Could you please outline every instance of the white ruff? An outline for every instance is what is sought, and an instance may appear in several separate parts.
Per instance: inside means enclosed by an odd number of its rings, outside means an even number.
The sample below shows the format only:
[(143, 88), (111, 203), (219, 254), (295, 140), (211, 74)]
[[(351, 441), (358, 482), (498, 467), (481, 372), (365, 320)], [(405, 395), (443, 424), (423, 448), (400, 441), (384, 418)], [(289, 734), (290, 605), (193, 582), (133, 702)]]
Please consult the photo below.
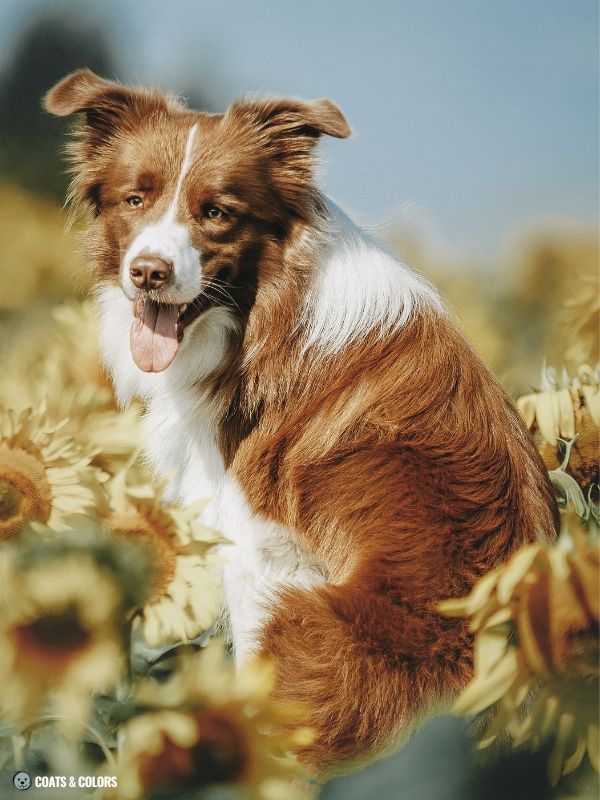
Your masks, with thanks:
[(383, 336), (402, 327), (422, 304), (426, 304), (443, 311), (442, 302), (434, 288), (423, 278), (396, 260), (368, 238), (333, 202), (327, 200), (328, 221), (323, 244), (318, 252), (318, 264), (316, 274), (305, 301), (301, 324), (306, 327), (305, 350), (314, 345), (329, 353), (337, 353), (347, 345), (358, 340), (374, 330)]

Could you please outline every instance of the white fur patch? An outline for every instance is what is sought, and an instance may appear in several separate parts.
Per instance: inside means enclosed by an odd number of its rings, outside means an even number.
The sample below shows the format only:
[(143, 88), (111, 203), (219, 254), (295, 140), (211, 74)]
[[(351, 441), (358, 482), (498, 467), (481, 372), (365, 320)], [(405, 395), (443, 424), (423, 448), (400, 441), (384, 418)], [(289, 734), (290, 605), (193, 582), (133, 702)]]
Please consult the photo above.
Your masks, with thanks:
[(200, 253), (192, 245), (189, 233), (186, 227), (176, 222), (178, 206), (184, 179), (192, 163), (192, 147), (197, 128), (195, 123), (189, 130), (184, 157), (177, 181), (173, 198), (166, 213), (160, 221), (143, 229), (133, 241), (123, 257), (121, 267), (121, 284), (124, 292), (131, 300), (135, 298), (137, 291), (131, 280), (129, 269), (134, 258), (142, 254), (155, 255), (173, 263), (173, 282), (169, 287), (168, 292), (163, 292), (165, 302), (177, 304), (192, 301), (200, 292), (202, 275)]
[(174, 196), (169, 208), (165, 216), (165, 220), (175, 221), (176, 217), (179, 200), (184, 179), (188, 172), (192, 162), (192, 148), (197, 129), (197, 123), (194, 123), (190, 128), (187, 139), (183, 162), (179, 173)]
[(133, 319), (132, 304), (118, 287), (101, 286), (97, 294), (100, 317), (100, 342), (103, 359), (112, 375), (118, 400), (123, 405), (136, 396), (146, 400), (147, 409), (144, 421), (148, 455), (157, 473), (163, 475), (173, 470), (178, 471), (168, 491), (171, 496), (178, 496), (187, 504), (206, 497), (214, 497), (224, 472), (224, 466), (217, 442), (217, 421), (218, 409), (214, 401), (204, 395), (195, 384), (210, 374), (220, 365), (227, 350), (229, 337), (236, 324), (229, 310), (221, 307), (210, 309), (187, 328), (175, 359), (168, 369), (160, 373), (146, 373), (139, 370), (133, 361), (129, 344), (129, 332)]
[(131, 355), (129, 334), (133, 319), (133, 305), (117, 286), (101, 285), (96, 292), (96, 297), (100, 320), (99, 336), (102, 357), (112, 375), (119, 404), (124, 405), (136, 396), (147, 399), (168, 391), (176, 394), (180, 389), (192, 386), (215, 371), (221, 363), (228, 347), (230, 335), (237, 327), (238, 323), (228, 308), (219, 306), (209, 309), (187, 327), (174, 361), (165, 371), (158, 373), (147, 373), (138, 369)]
[[(147, 455), (158, 476), (175, 472), (165, 496), (165, 500), (180, 500), (185, 507), (203, 499), (213, 500), (226, 471), (217, 440), (218, 407), (211, 398), (198, 392), (194, 387), (187, 387), (174, 392), (168, 391), (151, 397), (148, 402), (144, 422)], [(210, 506), (202, 514), (202, 521), (208, 524), (215, 524), (215, 509)]]
[(398, 329), (406, 323), (419, 305), (425, 303), (443, 311), (442, 302), (434, 288), (427, 281), (393, 258), (368, 238), (335, 204), (327, 200), (327, 210), (330, 218), (324, 241), (318, 252), (318, 263), (315, 278), (306, 298), (301, 322), (306, 327), (305, 350), (315, 345), (330, 353), (337, 353), (348, 344), (361, 338), (374, 330), (382, 336)]
[(229, 624), (236, 662), (240, 663), (257, 648), (257, 635), (268, 620), (277, 598), (277, 591), (290, 586), (309, 588), (324, 582), (324, 574), (317, 564), (311, 560), (292, 531), (251, 512), (240, 486), (233, 477), (227, 476), (223, 483), (218, 503), (218, 525), (224, 534), (234, 544), (223, 546), (222, 552), (226, 562), (223, 575), (225, 600), (229, 615)]

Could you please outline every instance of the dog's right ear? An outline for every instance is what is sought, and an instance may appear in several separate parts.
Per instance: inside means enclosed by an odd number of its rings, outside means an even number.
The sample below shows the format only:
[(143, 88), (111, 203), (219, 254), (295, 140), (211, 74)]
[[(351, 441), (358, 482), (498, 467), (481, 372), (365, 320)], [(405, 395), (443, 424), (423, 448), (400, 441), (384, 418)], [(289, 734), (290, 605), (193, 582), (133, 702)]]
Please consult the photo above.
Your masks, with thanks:
[(82, 204), (90, 206), (97, 214), (100, 208), (100, 188), (110, 161), (109, 147), (118, 132), (134, 128), (141, 121), (151, 115), (162, 115), (181, 107), (176, 101), (161, 93), (142, 89), (132, 89), (100, 77), (85, 68), (69, 74), (48, 91), (42, 102), (46, 110), (58, 116), (66, 116), (77, 113), (82, 114), (82, 119), (65, 149), (72, 176), (68, 197), (77, 205)]
[(107, 148), (117, 132), (135, 128), (137, 124), (151, 116), (167, 115), (170, 111), (181, 111), (182, 107), (175, 99), (157, 91), (126, 87), (98, 76), (89, 70), (83, 69), (69, 74), (49, 90), (42, 101), (44, 109), (58, 116), (66, 116), (77, 113), (82, 114), (82, 120), (66, 147), (67, 156), (71, 166), (72, 179), (69, 197), (77, 202), (85, 201), (98, 208), (98, 188), (102, 180), (103, 172), (108, 162)]
[(117, 107), (127, 101), (125, 95), (127, 90), (115, 83), (106, 80), (85, 69), (81, 69), (69, 74), (52, 87), (43, 98), (42, 103), (45, 109), (56, 116), (67, 116), (77, 112), (87, 112), (92, 110), (100, 104), (104, 105), (111, 97)]
[(135, 119), (153, 112), (166, 111), (176, 104), (170, 99), (159, 93), (141, 89), (132, 89), (102, 78), (87, 69), (82, 69), (69, 74), (49, 90), (42, 100), (43, 107), (51, 113), (58, 116), (66, 116), (76, 113), (85, 114), (86, 127), (82, 132), (90, 139), (105, 140), (131, 117)]

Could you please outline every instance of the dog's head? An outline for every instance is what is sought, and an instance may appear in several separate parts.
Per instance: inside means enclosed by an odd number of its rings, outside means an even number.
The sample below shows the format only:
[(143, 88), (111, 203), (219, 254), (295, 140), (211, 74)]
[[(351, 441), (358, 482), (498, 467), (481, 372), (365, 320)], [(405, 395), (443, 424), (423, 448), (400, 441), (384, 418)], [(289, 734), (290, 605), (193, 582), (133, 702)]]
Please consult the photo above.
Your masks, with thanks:
[(73, 168), (71, 199), (92, 208), (95, 218), (91, 228), (90, 251), (101, 281), (119, 284), (132, 305), (131, 353), (137, 366), (145, 372), (161, 372), (173, 361), (186, 329), (212, 304), (246, 302), (256, 288), (265, 247), (284, 242), (297, 221), (309, 221), (314, 212), (316, 196), (312, 178), (315, 143), (321, 134), (347, 138), (351, 131), (341, 111), (328, 100), (305, 102), (288, 98), (235, 101), (224, 114), (195, 113), (163, 93), (123, 87), (84, 70), (67, 76), (50, 90), (43, 101), (47, 110), (61, 116), (79, 113), (85, 116), (70, 149)]

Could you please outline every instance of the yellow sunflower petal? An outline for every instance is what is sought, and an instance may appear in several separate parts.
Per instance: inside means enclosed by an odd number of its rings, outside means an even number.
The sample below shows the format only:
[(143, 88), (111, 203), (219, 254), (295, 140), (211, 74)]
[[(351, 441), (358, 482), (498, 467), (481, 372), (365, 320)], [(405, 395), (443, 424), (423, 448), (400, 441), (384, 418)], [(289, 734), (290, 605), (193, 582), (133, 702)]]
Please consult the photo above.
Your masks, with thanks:
[(456, 702), (453, 708), (456, 713), (476, 714), (494, 704), (515, 681), (519, 671), (518, 658), (516, 652), (509, 650), (485, 677), (476, 676), (468, 685)]
[(571, 390), (567, 389), (563, 389), (555, 393), (556, 402), (558, 407), (559, 423), (559, 432), (561, 437), (567, 440), (572, 439), (575, 435), (576, 431), (573, 401)]
[(586, 752), (586, 737), (581, 735), (577, 737), (575, 749), (571, 755), (564, 760), (562, 774), (566, 776), (574, 772), (581, 763)]
[(498, 602), (503, 605), (509, 602), (515, 588), (523, 579), (540, 553), (541, 549), (540, 545), (532, 544), (521, 549), (514, 555), (513, 555), (507, 565), (502, 569), (497, 581), (497, 594)]
[(528, 429), (532, 427), (536, 417), (537, 403), (537, 394), (530, 394), (532, 395), (521, 396), (516, 402), (517, 407)]
[(598, 724), (592, 723), (588, 725), (587, 732), (587, 750), (588, 756), (593, 767), (598, 772), (600, 772), (600, 729)]
[(536, 412), (536, 422), (545, 441), (552, 445), (556, 445), (556, 439), (560, 432), (559, 425), (559, 409), (554, 397), (554, 392), (541, 392), (538, 396)]
[(572, 744), (575, 727), (575, 716), (570, 712), (565, 712), (561, 714), (558, 725), (556, 740), (548, 761), (548, 780), (551, 786), (555, 786), (563, 773), (563, 767), (565, 755), (565, 751), (573, 751)]

